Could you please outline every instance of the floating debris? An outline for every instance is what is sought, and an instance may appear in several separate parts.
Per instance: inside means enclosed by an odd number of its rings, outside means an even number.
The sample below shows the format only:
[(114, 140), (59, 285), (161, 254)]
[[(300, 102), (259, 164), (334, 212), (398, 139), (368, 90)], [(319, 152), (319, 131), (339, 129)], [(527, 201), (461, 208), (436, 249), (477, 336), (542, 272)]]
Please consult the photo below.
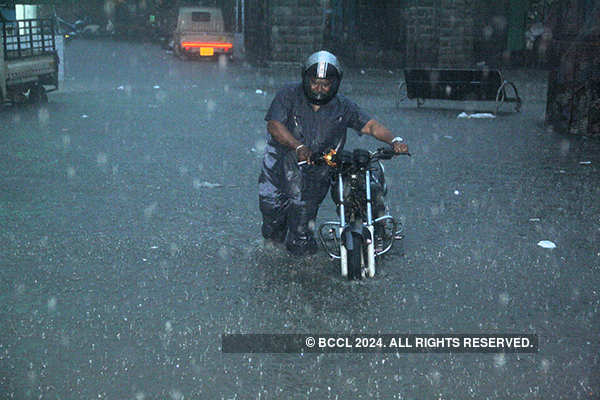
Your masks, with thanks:
[(195, 181), (194, 183), (194, 187), (197, 188), (216, 188), (223, 187), (223, 185), (221, 184), (215, 183), (211, 183), (206, 181), (200, 182)]
[(458, 118), (465, 118), (469, 119), (473, 118), (477, 119), (492, 118), (496, 118), (494, 114), (488, 113), (477, 113), (469, 114), (465, 112), (461, 112), (457, 117)]
[(550, 249), (556, 248), (556, 245), (552, 242), (547, 240), (543, 240), (537, 243), (539, 247)]

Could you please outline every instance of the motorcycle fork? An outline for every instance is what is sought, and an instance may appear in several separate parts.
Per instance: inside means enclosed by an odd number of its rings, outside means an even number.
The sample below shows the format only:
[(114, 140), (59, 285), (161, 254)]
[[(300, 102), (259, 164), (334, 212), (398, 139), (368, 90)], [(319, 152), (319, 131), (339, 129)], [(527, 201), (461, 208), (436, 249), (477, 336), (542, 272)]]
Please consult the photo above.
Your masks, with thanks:
[(375, 255), (374, 230), (372, 214), (372, 204), (370, 183), (371, 177), (370, 172), (367, 168), (365, 172), (366, 194), (366, 223), (348, 225), (345, 218), (344, 195), (344, 190), (342, 174), (338, 174), (338, 180), (340, 207), (340, 224), (339, 228), (340, 238), (340, 249), (341, 271), (342, 276), (347, 276), (347, 250), (346, 243), (349, 243), (350, 236), (358, 234), (363, 238), (362, 243), (367, 244), (366, 253), (361, 251), (363, 267), (366, 266), (366, 273), (369, 278), (375, 276)]
[(339, 206), (340, 224), (339, 228), (340, 242), (340, 252), (341, 274), (342, 276), (347, 277), (348, 273), (347, 264), (347, 250), (343, 239), (346, 226), (345, 216), (344, 197), (344, 191), (342, 174), (340, 172), (338, 175), (339, 203), (341, 205)]
[(367, 218), (367, 223), (366, 227), (370, 234), (370, 238), (366, 238), (367, 248), (367, 275), (372, 278), (375, 274), (375, 249), (374, 230), (372, 214), (371, 184), (371, 176), (369, 168), (366, 168), (365, 175), (366, 194)]

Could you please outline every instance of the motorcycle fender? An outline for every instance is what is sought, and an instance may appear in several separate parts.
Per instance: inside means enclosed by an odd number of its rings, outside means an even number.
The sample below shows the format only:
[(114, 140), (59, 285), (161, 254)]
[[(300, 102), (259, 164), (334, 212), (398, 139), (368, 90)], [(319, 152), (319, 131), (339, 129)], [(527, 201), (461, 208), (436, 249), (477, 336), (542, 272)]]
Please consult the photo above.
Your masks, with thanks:
[(370, 232), (367, 227), (363, 226), (354, 227), (348, 226), (343, 230), (341, 239), (344, 246), (349, 250), (353, 250), (352, 246), (354, 242), (350, 240), (352, 235), (357, 235), (361, 237), (364, 244), (367, 241), (371, 241), (372, 237)]

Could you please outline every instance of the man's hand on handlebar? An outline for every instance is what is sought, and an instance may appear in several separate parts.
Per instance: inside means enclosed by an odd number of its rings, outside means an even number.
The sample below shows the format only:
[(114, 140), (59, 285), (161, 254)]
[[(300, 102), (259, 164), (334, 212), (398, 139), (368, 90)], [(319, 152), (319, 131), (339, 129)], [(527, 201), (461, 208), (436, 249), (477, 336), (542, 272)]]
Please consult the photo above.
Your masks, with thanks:
[(402, 142), (396, 141), (397, 142), (393, 142), (392, 145), (394, 152), (398, 154), (409, 153), (407, 144)]
[(311, 158), (312, 154), (312, 152), (308, 146), (302, 145), (296, 149), (296, 151), (298, 162), (305, 162), (309, 164), (312, 164)]

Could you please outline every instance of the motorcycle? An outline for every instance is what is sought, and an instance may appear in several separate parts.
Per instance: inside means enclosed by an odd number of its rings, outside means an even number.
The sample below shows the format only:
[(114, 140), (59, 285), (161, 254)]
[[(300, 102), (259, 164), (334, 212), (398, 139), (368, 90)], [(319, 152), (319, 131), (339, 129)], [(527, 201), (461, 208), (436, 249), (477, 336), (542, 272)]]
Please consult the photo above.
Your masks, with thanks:
[(381, 148), (374, 152), (356, 148), (353, 152), (332, 150), (318, 159), (316, 163), (326, 163), (330, 168), (332, 180), (331, 195), (340, 221), (328, 221), (321, 224), (318, 231), (319, 240), (331, 259), (340, 259), (341, 275), (351, 280), (374, 277), (376, 270), (376, 260), (391, 250), (395, 242), (403, 239), (402, 224), (388, 213), (384, 200), (387, 190), (385, 182), (384, 170), (381, 160), (388, 160), (397, 155), (410, 155), (410, 153), (396, 153), (388, 148)]

